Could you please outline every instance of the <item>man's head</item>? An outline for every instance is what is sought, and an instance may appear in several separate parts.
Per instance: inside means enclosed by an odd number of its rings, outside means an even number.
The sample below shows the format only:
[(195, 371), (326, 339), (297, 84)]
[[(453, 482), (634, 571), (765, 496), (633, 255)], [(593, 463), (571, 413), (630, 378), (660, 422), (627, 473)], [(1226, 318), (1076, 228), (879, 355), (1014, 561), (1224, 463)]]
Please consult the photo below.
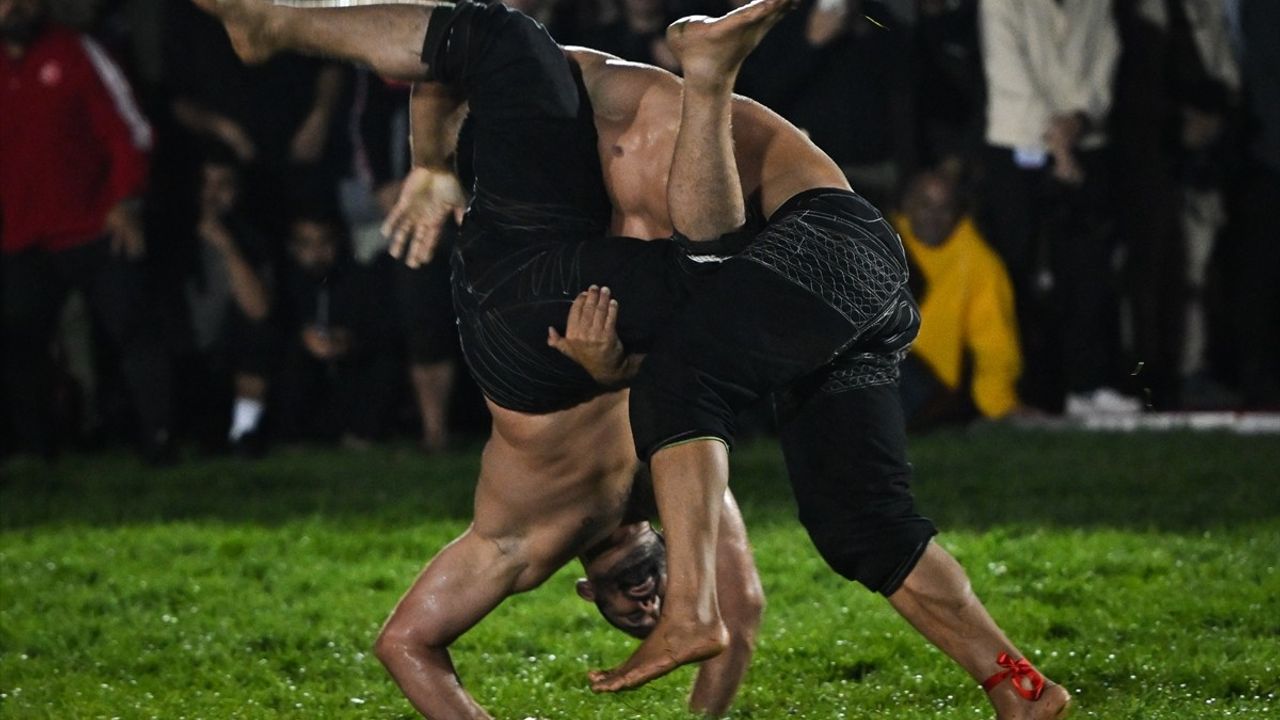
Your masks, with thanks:
[(225, 149), (217, 148), (207, 151), (201, 170), (200, 207), (204, 211), (220, 217), (232, 211), (238, 202), (240, 190), (240, 166), (234, 155)]
[(913, 233), (927, 246), (936, 247), (944, 243), (950, 235), (958, 219), (958, 207), (954, 182), (942, 173), (926, 172), (915, 177), (910, 184), (904, 198), (903, 207)]
[(577, 582), (577, 593), (584, 599), (595, 603), (599, 611), (610, 624), (636, 638), (646, 638), (657, 623), (666, 586), (666, 555), (664, 538), (646, 522), (624, 524), (604, 541), (586, 553), (582, 560), (588, 577)]
[(0, 40), (11, 46), (26, 47), (37, 34), (45, 21), (47, 13), (45, 0), (0, 0)]
[(341, 219), (323, 211), (304, 211), (295, 215), (290, 224), (288, 250), (293, 262), (309, 275), (317, 278), (325, 276), (337, 264), (345, 238), (345, 228)]

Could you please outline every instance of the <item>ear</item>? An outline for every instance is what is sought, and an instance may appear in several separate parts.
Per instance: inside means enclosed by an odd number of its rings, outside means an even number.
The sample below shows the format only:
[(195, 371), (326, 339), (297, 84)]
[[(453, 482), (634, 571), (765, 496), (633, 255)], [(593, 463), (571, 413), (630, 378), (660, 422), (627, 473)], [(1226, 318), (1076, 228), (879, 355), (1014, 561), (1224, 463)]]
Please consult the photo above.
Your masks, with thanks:
[(585, 578), (581, 578), (576, 583), (575, 588), (579, 597), (589, 602), (595, 602), (595, 597), (594, 587), (591, 582)]

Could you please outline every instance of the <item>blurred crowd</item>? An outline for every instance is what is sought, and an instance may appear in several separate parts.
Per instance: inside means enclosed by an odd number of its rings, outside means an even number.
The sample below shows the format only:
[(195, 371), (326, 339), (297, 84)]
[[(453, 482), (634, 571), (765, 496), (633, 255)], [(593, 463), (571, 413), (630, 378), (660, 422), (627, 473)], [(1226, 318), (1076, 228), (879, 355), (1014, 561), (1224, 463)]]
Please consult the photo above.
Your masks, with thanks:
[[(1280, 403), (1280, 178), (1280, 3), (1263, 0), (802, 0), (747, 61), (736, 87), (798, 125), (843, 168), (854, 188), (886, 211), (905, 239), (923, 319), (920, 337), (903, 366), (902, 396), (913, 426), (1061, 413), (1076, 417), (1150, 410), (1267, 408)], [(133, 442), (155, 463), (172, 459), (175, 442), (255, 456), (278, 444), (321, 441), (361, 447), (388, 437), (413, 437), (429, 453), (485, 426), (483, 403), (460, 364), (449, 292), (447, 250), (417, 271), (392, 261), (379, 228), (408, 166), (407, 88), (349, 66), (284, 54), (254, 68), (239, 64), (220, 25), (183, 0), (0, 0), (0, 249), (3, 253), (5, 451), (52, 455), (60, 449)], [(720, 14), (738, 0), (509, 0), (544, 23), (556, 39), (679, 71), (662, 33), (671, 20), (692, 13)]]

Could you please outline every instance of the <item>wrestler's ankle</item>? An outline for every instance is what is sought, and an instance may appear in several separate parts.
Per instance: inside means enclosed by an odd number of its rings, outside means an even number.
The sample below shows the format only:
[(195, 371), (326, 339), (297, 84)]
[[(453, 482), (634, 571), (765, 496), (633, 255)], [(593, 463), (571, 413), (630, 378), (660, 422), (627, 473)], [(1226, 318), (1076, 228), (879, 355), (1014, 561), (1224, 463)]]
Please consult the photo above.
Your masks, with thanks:
[(1072, 702), (1072, 697), (1068, 691), (1060, 685), (1047, 681), (1042, 695), (1036, 700), (1029, 700), (1016, 693), (1011, 686), (997, 687), (988, 692), (988, 699), (996, 713), (997, 720), (1057, 720), (1066, 716)]
[(700, 98), (722, 98), (727, 101), (731, 97), (737, 74), (736, 70), (731, 73), (698, 71), (695, 65), (686, 69), (684, 77), (684, 89), (686, 96), (694, 95)]
[(714, 648), (716, 654), (727, 647), (729, 639), (728, 629), (717, 611), (715, 612), (702, 612), (687, 618), (677, 618), (665, 627), (665, 632), (669, 639), (679, 641), (691, 646), (695, 645), (709, 650)]

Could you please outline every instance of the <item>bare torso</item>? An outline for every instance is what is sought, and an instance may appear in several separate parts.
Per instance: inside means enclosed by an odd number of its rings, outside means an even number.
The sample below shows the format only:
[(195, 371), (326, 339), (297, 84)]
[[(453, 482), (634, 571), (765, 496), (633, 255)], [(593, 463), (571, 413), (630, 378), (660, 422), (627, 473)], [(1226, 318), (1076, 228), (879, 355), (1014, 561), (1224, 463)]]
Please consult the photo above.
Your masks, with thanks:
[[(613, 233), (641, 238), (670, 236), (672, 229), (667, 203), (667, 181), (681, 114), (681, 80), (659, 68), (622, 61), (609, 55), (582, 48), (571, 48), (568, 53), (580, 65), (594, 110), (605, 182), (614, 210)], [(791, 197), (805, 190), (825, 187), (850, 188), (840, 168), (799, 130), (766, 107), (743, 97), (734, 97), (733, 126), (737, 161), (744, 195), (761, 194), (761, 209), (767, 218)]]
[(498, 545), (506, 544), (532, 562), (518, 580), (520, 590), (532, 588), (574, 556), (616, 530), (625, 512), (638, 463), (632, 443), (627, 408), (626, 391), (610, 393), (564, 411), (543, 415), (519, 413), (488, 403), (493, 417), (493, 433), (485, 448), (481, 474), (476, 490), (474, 531)]

